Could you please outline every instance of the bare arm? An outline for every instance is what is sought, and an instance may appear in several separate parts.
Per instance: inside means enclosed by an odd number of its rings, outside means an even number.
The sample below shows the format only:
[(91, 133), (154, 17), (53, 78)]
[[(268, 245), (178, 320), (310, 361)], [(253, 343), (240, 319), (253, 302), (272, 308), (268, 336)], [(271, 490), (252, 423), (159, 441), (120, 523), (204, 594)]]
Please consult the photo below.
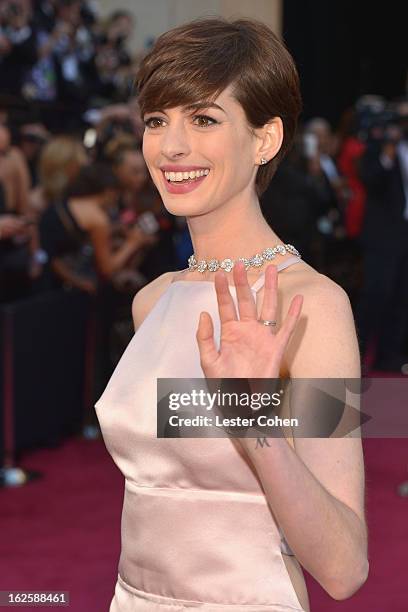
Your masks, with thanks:
[(89, 228), (90, 236), (94, 250), (95, 262), (99, 273), (106, 278), (111, 278), (114, 273), (123, 268), (132, 255), (147, 244), (149, 237), (144, 237), (142, 231), (134, 228), (119, 249), (115, 251), (112, 250), (111, 233), (111, 228), (108, 221), (99, 217), (98, 220)]
[[(364, 465), (360, 436), (352, 438), (295, 438), (295, 449), (283, 438), (246, 439), (245, 448), (257, 471), (272, 509), (292, 550), (300, 562), (334, 599), (344, 599), (351, 596), (366, 581), (369, 566), (367, 558), (367, 531), (364, 513)], [(300, 291), (304, 296), (304, 313), (289, 345), (287, 357), (291, 378), (360, 378), (360, 358), (352, 313), (348, 297), (339, 286), (327, 279)]]

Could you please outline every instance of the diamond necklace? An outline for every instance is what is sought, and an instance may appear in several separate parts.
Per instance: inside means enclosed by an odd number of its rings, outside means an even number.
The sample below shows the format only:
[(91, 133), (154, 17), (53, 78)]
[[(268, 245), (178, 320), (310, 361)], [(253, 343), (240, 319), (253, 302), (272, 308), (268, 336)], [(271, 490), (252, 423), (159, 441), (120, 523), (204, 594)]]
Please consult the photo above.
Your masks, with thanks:
[(188, 267), (190, 271), (196, 270), (202, 273), (206, 271), (214, 272), (221, 268), (227, 272), (231, 271), (237, 261), (243, 261), (246, 270), (252, 267), (256, 268), (261, 266), (267, 261), (271, 261), (279, 254), (284, 255), (288, 253), (301, 257), (300, 253), (296, 249), (292, 244), (284, 244), (266, 248), (261, 254), (257, 253), (253, 256), (249, 258), (245, 258), (241, 257), (236, 260), (234, 260), (227, 258), (220, 261), (218, 259), (202, 260), (197, 261), (194, 252), (188, 259)]

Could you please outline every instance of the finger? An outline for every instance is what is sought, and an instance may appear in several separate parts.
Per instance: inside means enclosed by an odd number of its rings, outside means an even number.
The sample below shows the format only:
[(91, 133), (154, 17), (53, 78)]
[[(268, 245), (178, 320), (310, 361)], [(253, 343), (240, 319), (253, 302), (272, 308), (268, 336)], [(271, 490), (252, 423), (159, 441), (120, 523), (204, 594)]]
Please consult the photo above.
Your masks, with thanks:
[(271, 264), (267, 266), (265, 273), (265, 279), (263, 300), (260, 317), (265, 320), (276, 320), (278, 295), (277, 291), (278, 287), (278, 273), (277, 266)]
[(200, 315), (198, 328), (196, 334), (196, 338), (198, 345), (200, 356), (200, 362), (203, 367), (207, 367), (213, 364), (219, 356), (214, 339), (214, 329), (211, 316), (206, 312), (201, 312)]
[(215, 275), (215, 287), (221, 324), (229, 322), (229, 321), (238, 320), (236, 309), (230, 290), (226, 274), (222, 272), (217, 272)]
[(253, 294), (249, 285), (245, 268), (243, 262), (238, 262), (233, 269), (233, 276), (235, 285), (240, 319), (256, 319), (257, 316), (256, 305)]
[(296, 295), (292, 300), (287, 314), (277, 335), (282, 343), (283, 347), (286, 347), (293, 332), (295, 328), (300, 315), (303, 302), (303, 295)]

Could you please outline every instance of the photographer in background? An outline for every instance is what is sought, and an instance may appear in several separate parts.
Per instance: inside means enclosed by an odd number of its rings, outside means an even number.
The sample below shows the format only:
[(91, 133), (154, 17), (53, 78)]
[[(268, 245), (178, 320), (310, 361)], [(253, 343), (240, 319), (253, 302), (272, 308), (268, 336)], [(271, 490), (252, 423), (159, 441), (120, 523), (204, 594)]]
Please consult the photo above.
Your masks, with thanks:
[(376, 340), (376, 350), (374, 368), (389, 371), (401, 372), (401, 368), (408, 360), (407, 338), (408, 334), (408, 101), (405, 99), (394, 104), (389, 110), (373, 117), (368, 133), (366, 151), (361, 161), (360, 174), (367, 190), (366, 210), (360, 239), (363, 253), (363, 284), (356, 315), (361, 350), (363, 359), (371, 340)]
[(0, 5), (0, 81), (2, 93), (20, 96), (23, 79), (30, 68), (34, 65), (37, 60), (36, 38), (32, 24), (31, 4), (30, 0), (1, 0)]
[(320, 154), (317, 140), (313, 134), (306, 134), (299, 132), (292, 149), (279, 167), (273, 180), (268, 186), (261, 198), (261, 206), (263, 214), (269, 224), (275, 228), (284, 241), (297, 245), (301, 251), (304, 259), (309, 263), (323, 269), (326, 263), (324, 257), (324, 237), (319, 230), (319, 220), (331, 210), (333, 206), (334, 194), (320, 163)]
[(108, 101), (120, 99), (126, 99), (129, 93), (126, 87), (131, 76), (131, 67), (132, 59), (130, 53), (127, 48), (127, 44), (134, 27), (134, 17), (129, 11), (117, 10), (110, 15), (104, 28), (102, 28), (100, 33), (96, 35), (96, 46), (95, 63), (97, 75), (97, 80), (95, 84), (95, 93), (100, 97)]

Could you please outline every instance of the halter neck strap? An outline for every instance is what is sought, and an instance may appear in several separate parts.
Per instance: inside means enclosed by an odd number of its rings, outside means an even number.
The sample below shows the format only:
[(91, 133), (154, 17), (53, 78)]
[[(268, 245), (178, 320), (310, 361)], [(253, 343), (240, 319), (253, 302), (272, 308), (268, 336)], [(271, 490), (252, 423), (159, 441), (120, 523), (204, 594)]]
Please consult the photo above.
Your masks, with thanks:
[[(298, 262), (299, 261), (301, 261), (301, 257), (295, 256), (293, 256), (280, 264), (279, 263), (277, 267), (279, 272), (289, 266)], [(264, 271), (251, 288), (253, 290), (257, 292), (258, 291), (263, 287), (265, 280), (265, 273)]]

